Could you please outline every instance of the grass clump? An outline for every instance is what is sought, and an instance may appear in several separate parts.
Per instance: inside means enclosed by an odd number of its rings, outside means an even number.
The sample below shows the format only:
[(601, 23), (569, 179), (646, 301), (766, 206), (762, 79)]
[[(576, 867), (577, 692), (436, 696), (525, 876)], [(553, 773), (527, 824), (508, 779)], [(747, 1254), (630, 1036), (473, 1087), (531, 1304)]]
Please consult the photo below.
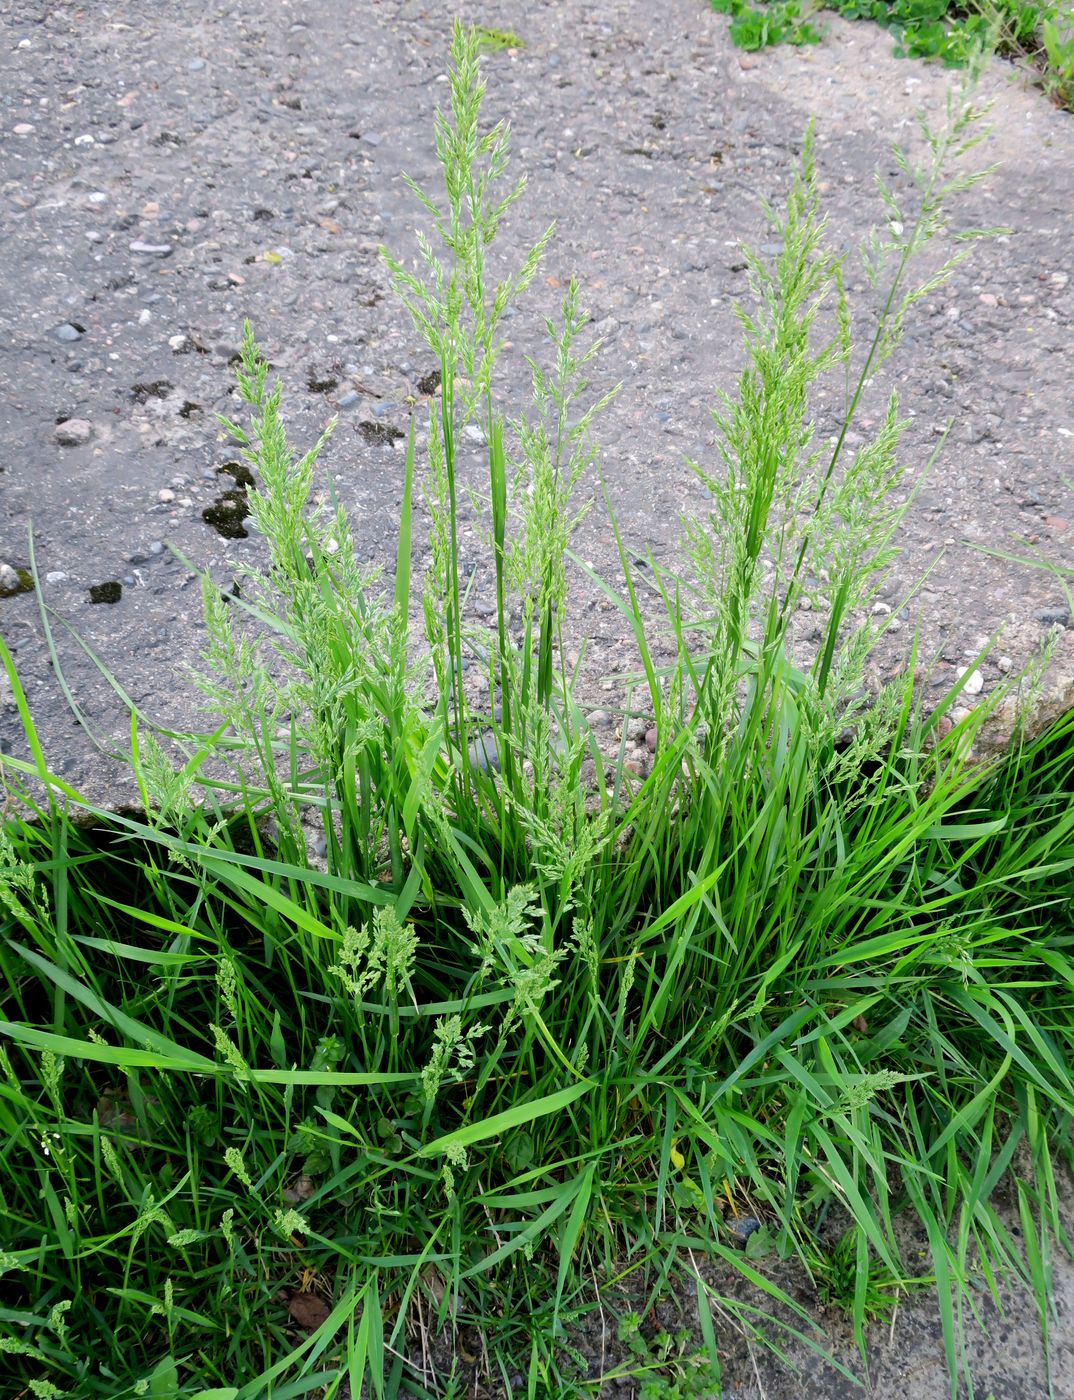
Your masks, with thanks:
[[(951, 720), (962, 682), (928, 713), (907, 678), (868, 703), (860, 683), (877, 636), (867, 608), (892, 559), (900, 420), (895, 400), (875, 438), (845, 457), (846, 426), (913, 304), (952, 264), (914, 282), (916, 253), (947, 234), (947, 200), (978, 176), (948, 171), (980, 138), (969, 89), (884, 196), (888, 223), (865, 253), (883, 308), (872, 344), (855, 352), (840, 258), (827, 250), (808, 138), (779, 224), (780, 255), (750, 262), (754, 309), (741, 311), (748, 366), (717, 412), (721, 460), (695, 468), (712, 494), (709, 516), (688, 521), (682, 573), (653, 570), (676, 659), (658, 668), (625, 549), (626, 601), (606, 582), (640, 648), (640, 684), (658, 734), (654, 769), (642, 781), (588, 729), (566, 659), (569, 545), (595, 450), (584, 315), (573, 283), (533, 376), (533, 406), (508, 418), (497, 395), (498, 321), (535, 276), (550, 230), (511, 273), (494, 280), (487, 262), (498, 226), (523, 186), (507, 182), (507, 128), (481, 126), (480, 35), (455, 28), (449, 107), (437, 120), (443, 192), (415, 191), (431, 223), (418, 273), (390, 258), (396, 288), (440, 366), (421, 471), (415, 429), (406, 448), (395, 578), (388, 589), (356, 556), (344, 511), (313, 501), (317, 453), (292, 451), (267, 366), (248, 329), (237, 378), (249, 421), (227, 425), (262, 487), (249, 493), (251, 524), (266, 540), (269, 568), (226, 599), (206, 583), (207, 641), (199, 681), (219, 724), (171, 750), (133, 714), (131, 753), (145, 812), (101, 813), (49, 772), (9, 653), (2, 653), (31, 753), (6, 765), (10, 797), (2, 843), (0, 1365), (18, 1393), (112, 1397), (456, 1394), (465, 1382), (561, 1396), (598, 1391), (602, 1379), (578, 1351), (578, 1329), (625, 1297), (614, 1375), (636, 1373), (650, 1395), (716, 1394), (720, 1381), (714, 1310), (766, 1341), (762, 1303), (786, 1308), (781, 1325), (820, 1347), (809, 1313), (766, 1273), (764, 1252), (798, 1260), (852, 1315), (859, 1339), (906, 1273), (894, 1221), (908, 1208), (927, 1237), (954, 1392), (978, 1295), (1012, 1274), (1035, 1291), (1047, 1339), (1049, 1254), (1063, 1234), (1056, 1161), (1070, 1150), (1074, 910), (1074, 723), (983, 770), (967, 757), (984, 710)], [(496, 607), (488, 627), (469, 620), (458, 516), (466, 484), (479, 508)], [(641, 1337), (637, 1321), (662, 1292), (686, 1285), (698, 1301), (699, 1338)], [(845, 428), (832, 445), (814, 444), (809, 390), (828, 374), (845, 385)], [(805, 600), (823, 621), (815, 656), (796, 649), (792, 622)], [(418, 587), (410, 570), (420, 491), (432, 559)], [(743, 1273), (761, 1295), (747, 1305), (719, 1287), (719, 1268)], [(832, 1208), (856, 1227), (832, 1257), (821, 1241)], [(464, 481), (466, 428), (480, 429), (483, 476)], [(996, 1204), (1001, 1183), (1017, 1195), (1021, 1239)]]

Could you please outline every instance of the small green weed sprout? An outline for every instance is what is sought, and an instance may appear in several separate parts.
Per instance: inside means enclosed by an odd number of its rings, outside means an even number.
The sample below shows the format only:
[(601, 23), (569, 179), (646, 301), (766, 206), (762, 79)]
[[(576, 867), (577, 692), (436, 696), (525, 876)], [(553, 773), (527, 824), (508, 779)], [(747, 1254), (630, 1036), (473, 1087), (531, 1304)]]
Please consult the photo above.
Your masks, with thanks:
[(860, 1317), (871, 1323), (889, 1322), (898, 1303), (900, 1292), (907, 1287), (906, 1280), (892, 1276), (881, 1262), (870, 1258), (868, 1243), (858, 1231), (852, 1230), (844, 1233), (829, 1252), (818, 1259), (813, 1270), (819, 1297), (823, 1303), (837, 1308), (851, 1316)]
[(636, 1382), (639, 1400), (718, 1400), (723, 1395), (719, 1357), (691, 1348), (689, 1333), (684, 1329), (673, 1335), (663, 1330), (650, 1337), (643, 1335), (641, 1318), (635, 1313), (628, 1313), (619, 1320), (616, 1338), (626, 1347), (632, 1358), (632, 1373)]

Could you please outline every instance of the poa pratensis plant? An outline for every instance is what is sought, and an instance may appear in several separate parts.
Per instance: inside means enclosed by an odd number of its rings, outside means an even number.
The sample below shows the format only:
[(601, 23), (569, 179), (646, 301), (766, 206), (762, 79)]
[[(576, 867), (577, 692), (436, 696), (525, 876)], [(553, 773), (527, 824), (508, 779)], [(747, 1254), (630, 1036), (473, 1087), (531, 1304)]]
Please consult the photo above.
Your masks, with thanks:
[[(791, 177), (773, 262), (749, 258), (754, 309), (741, 311), (748, 365), (717, 411), (719, 460), (695, 465), (713, 505), (686, 523), (683, 569), (651, 569), (648, 601), (620, 540), (627, 601), (605, 580), (636, 640), (658, 740), (651, 774), (631, 783), (585, 728), (564, 662), (571, 541), (595, 458), (584, 313), (572, 282), (527, 406), (509, 410), (497, 394), (498, 324), (534, 276), (549, 234), (498, 281), (491, 270), (497, 231), (523, 189), (507, 179), (507, 128), (483, 129), (478, 34), (455, 26), (448, 110), (436, 119), (443, 191), (414, 190), (430, 224), (417, 272), (388, 257), (391, 278), (442, 374), (420, 463), (415, 426), (405, 454), (394, 587), (358, 558), (344, 510), (315, 499), (317, 453), (293, 453), (265, 362), (247, 328), (238, 384), (250, 421), (227, 424), (259, 481), (250, 512), (268, 547), (268, 568), (225, 599), (207, 583), (203, 688), (223, 724), (174, 767), (135, 713), (131, 750), (147, 813), (111, 815), (102, 841), (69, 818), (92, 807), (47, 770), (11, 657), (0, 647), (34, 761), (6, 760), (49, 794), (0, 840), (4, 1051), (0, 1052), (1, 1254), (12, 1305), (0, 1318), (0, 1360), (31, 1394), (305, 1394), (347, 1381), (353, 1394), (437, 1387), (436, 1336), (458, 1356), (477, 1328), (494, 1378), (524, 1371), (530, 1394), (575, 1393), (581, 1385), (570, 1328), (599, 1305), (622, 1312), (631, 1367), (719, 1384), (715, 1315), (765, 1342), (753, 1302), (715, 1295), (709, 1263), (737, 1267), (819, 1348), (808, 1313), (764, 1273), (765, 1254), (795, 1257), (851, 1314), (859, 1340), (907, 1281), (893, 1218), (908, 1205), (926, 1233), (954, 1390), (978, 1290), (1010, 1271), (1034, 1289), (1047, 1325), (1048, 1249), (1064, 1236), (1052, 1157), (1074, 1115), (1070, 880), (1074, 865), (1070, 736), (1019, 753), (992, 779), (966, 762), (982, 709), (939, 731), (961, 687), (924, 711), (907, 676), (873, 702), (859, 692), (876, 636), (869, 609), (894, 555), (901, 423), (894, 400), (873, 438), (851, 453), (846, 430), (914, 302), (948, 273), (947, 202), (977, 176), (947, 171), (980, 137), (969, 86), (884, 198), (886, 226), (864, 252), (881, 303), (878, 329), (863, 353), (854, 346), (841, 257), (827, 250), (810, 137)], [(490, 629), (468, 622), (460, 557), (460, 438), (480, 428), (488, 474), (475, 489), (497, 602)], [(704, 1358), (684, 1345), (635, 1346), (633, 1316), (672, 1281), (696, 1295)], [(815, 441), (810, 395), (833, 376), (845, 395), (842, 427), (830, 444)], [(991, 1200), (1020, 1147), (1020, 1244)], [(431, 563), (411, 590), (415, 492), (427, 506)], [(792, 623), (808, 600), (820, 634), (812, 654), (798, 647)], [(669, 666), (654, 662), (652, 600), (675, 647)], [(820, 1228), (834, 1208), (851, 1226), (832, 1252)], [(914, 280), (918, 252), (941, 243), (936, 272)], [(324, 838), (324, 868), (311, 855), (312, 822)]]
[[(498, 228), (525, 186), (507, 181), (508, 128), (482, 129), (478, 38), (456, 26), (448, 108), (435, 125), (443, 191), (410, 186), (430, 221), (417, 273), (385, 253), (394, 286), (441, 371), (419, 486), (428, 512), (431, 562), (421, 585), (421, 613), (436, 699), (430, 715), (409, 640), (414, 432), (408, 444), (394, 602), (384, 603), (355, 559), (344, 514), (307, 509), (316, 452), (292, 463), (263, 364), (248, 334), (239, 386), (256, 413), (249, 452), (265, 488), (254, 496), (253, 519), (269, 538), (273, 569), (255, 604), (274, 614), (297, 681), (275, 689), (231, 635), (231, 612), (208, 595), (212, 634), (244, 683), (240, 713), (293, 858), (301, 858), (298, 807), (310, 790), (279, 783), (267, 735), (288, 715), (303, 762), (329, 779), (322, 799), (331, 870), (390, 882), (404, 904), (392, 923), (347, 930), (331, 973), (360, 1007), (373, 985), (389, 994), (392, 1066), (422, 1063), (421, 1130), (457, 1125), (444, 1139), (443, 1186), (452, 1202), (467, 1202), (477, 1166), (459, 1142), (480, 1137), (478, 1112), (520, 1123), (532, 1112), (594, 1094), (590, 1150), (628, 1131), (629, 1111), (611, 1109), (609, 1075), (626, 1074), (627, 1102), (646, 1101), (669, 1062), (651, 1059), (653, 1038), (677, 1047), (680, 1076), (757, 1063), (757, 1043), (801, 1064), (794, 1134), (760, 1152), (746, 1145), (720, 1097), (702, 1094), (707, 1133), (682, 1102), (667, 1124), (687, 1115), (703, 1186), (675, 1192), (673, 1212), (701, 1210), (720, 1239), (716, 1196), (762, 1201), (781, 1223), (780, 1248), (817, 1258), (808, 1211), (833, 1181), (801, 1160), (811, 1123), (810, 1160), (838, 1151), (823, 1124), (855, 1053), (839, 1028), (818, 1040), (822, 1003), (801, 978), (841, 958), (872, 925), (871, 907), (899, 925), (901, 901), (920, 903), (902, 866), (905, 847), (878, 818), (900, 785), (925, 786), (911, 830), (934, 826), (968, 787), (962, 755), (982, 712), (935, 745), (935, 719), (916, 710), (911, 679), (869, 698), (862, 680), (879, 635), (869, 609), (895, 556), (902, 423), (892, 396), (878, 433), (846, 459), (847, 434), (866, 386), (899, 342), (906, 313), (949, 275), (963, 253), (948, 253), (925, 279), (912, 278), (918, 253), (946, 233), (949, 201), (984, 174), (947, 173), (983, 136), (971, 78), (950, 100), (942, 129), (922, 124), (920, 161), (900, 157), (903, 193), (880, 186), (887, 222), (861, 255), (882, 304), (873, 341), (856, 357), (841, 257), (827, 250), (810, 131), (777, 227), (781, 249), (771, 266), (748, 254), (753, 311), (739, 310), (749, 358), (736, 390), (717, 409), (719, 467), (694, 466), (714, 501), (709, 515), (684, 521), (689, 567), (679, 576), (652, 570), (678, 644), (675, 665), (658, 676), (626, 549), (627, 617), (638, 642), (660, 746), (652, 774), (635, 796), (606, 803), (598, 755), (600, 812), (588, 815), (580, 778), (586, 735), (562, 664), (568, 542), (583, 511), (573, 494), (596, 455), (589, 428), (607, 399), (581, 407), (588, 350), (576, 349), (585, 320), (572, 282), (559, 325), (548, 323), (553, 367), (533, 366), (533, 409), (507, 416), (495, 395), (499, 326), (507, 306), (529, 286), (552, 236), (547, 229), (513, 272), (493, 281), (489, 263)], [(870, 1186), (865, 1196), (836, 1191), (863, 1229), (859, 1253), (901, 1278), (887, 1206), (892, 1161), (921, 1183), (912, 1198), (924, 1216), (933, 1192), (912, 1133), (881, 1144), (876, 1114), (901, 1119), (898, 1102), (918, 1076), (911, 1057), (863, 1076), (842, 1109)], [(472, 424), (485, 442), (488, 488), (477, 496), (495, 579), (497, 616), (490, 636), (466, 623), (459, 549), (460, 439)], [(428, 1033), (420, 1020), (399, 1041), (401, 1000), (420, 1010), (421, 945), (406, 931), (406, 910), (448, 891), (464, 905), (441, 971), (462, 995)], [(810, 391), (829, 375), (844, 385), (843, 422), (832, 444), (815, 445)], [(805, 602), (823, 625), (812, 661), (796, 656), (791, 621)], [(504, 1074), (541, 1063), (528, 1110), (504, 1093)], [(507, 997), (497, 1031), (473, 1009), (489, 995)], [(589, 1202), (595, 1181), (590, 1169), (564, 1187), (569, 1200)], [(665, 1179), (650, 1218), (655, 1238), (673, 1209)], [(471, 662), (485, 668), (477, 709), (465, 677)], [(926, 1089), (923, 1098), (940, 1131), (948, 1109)], [(516, 609), (524, 625), (519, 647), (507, 622)], [(802, 999), (815, 1010), (769, 1020)], [(461, 1118), (448, 1103), (466, 1085)]]

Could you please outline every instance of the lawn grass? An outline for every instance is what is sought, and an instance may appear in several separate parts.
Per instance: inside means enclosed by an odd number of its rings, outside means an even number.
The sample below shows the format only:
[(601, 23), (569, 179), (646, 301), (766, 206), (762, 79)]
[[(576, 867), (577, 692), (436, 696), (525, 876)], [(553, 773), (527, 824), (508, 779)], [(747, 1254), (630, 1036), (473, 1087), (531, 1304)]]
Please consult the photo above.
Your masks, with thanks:
[(800, 45), (820, 42), (823, 34), (823, 12), (828, 9), (849, 19), (868, 19), (894, 32), (896, 56), (939, 60), (947, 67), (959, 67), (970, 61), (983, 42), (992, 46), (1026, 73), (1057, 106), (1074, 111), (1074, 11), (1069, 0), (770, 0), (755, 4), (748, 0), (710, 0), (713, 9), (731, 16), (730, 35), (737, 47), (752, 51), (783, 43)]
[[(660, 668), (627, 551), (625, 596), (605, 581), (639, 647), (638, 698), (657, 730), (653, 770), (640, 778), (589, 729), (566, 657), (571, 536), (596, 459), (585, 318), (573, 283), (533, 377), (533, 403), (507, 416), (496, 393), (497, 321), (536, 273), (550, 230), (514, 273), (491, 280), (488, 249), (521, 187), (506, 183), (507, 129), (481, 125), (480, 36), (455, 29), (449, 103), (435, 130), (445, 188), (415, 192), (430, 222), (422, 270), (388, 258), (397, 289), (441, 366), (423, 463), (409, 440), (395, 573), (387, 588), (355, 557), (344, 511), (312, 503), (318, 451), (293, 452), (265, 362), (248, 328), (238, 378), (247, 418), (229, 425), (258, 482), (250, 517), (266, 541), (268, 568), (225, 599), (207, 580), (201, 685), (215, 718), (209, 734), (169, 740), (132, 716), (131, 756), (145, 811), (99, 812), (49, 772), (10, 654), (0, 645), (30, 756), (5, 760), (8, 800), (0, 863), (0, 1264), (0, 1374), (13, 1395), (223, 1397), (458, 1394), (476, 1372), (495, 1394), (517, 1373), (531, 1397), (594, 1393), (570, 1338), (625, 1279), (647, 1298), (686, 1286), (702, 1304), (694, 1394), (719, 1393), (714, 1302), (756, 1332), (755, 1308), (710, 1297), (698, 1261), (732, 1266), (821, 1349), (810, 1315), (766, 1274), (765, 1258), (797, 1258), (859, 1334), (910, 1281), (894, 1223), (902, 1209), (922, 1223), (955, 1395), (977, 1296), (1011, 1274), (1034, 1292), (1047, 1338), (1050, 1252), (1067, 1241), (1056, 1203), (1074, 1103), (1074, 716), (987, 766), (972, 760), (973, 740), (1002, 696), (965, 711), (964, 678), (927, 710), (907, 674), (877, 698), (861, 688), (879, 628), (869, 605), (885, 580), (901, 515), (898, 404), (868, 443), (843, 451), (863, 387), (884, 364), (914, 303), (952, 267), (948, 204), (980, 175), (966, 161), (982, 132), (970, 80), (883, 197), (886, 223), (864, 255), (882, 312), (870, 345), (854, 346), (840, 258), (828, 250), (808, 134), (768, 263), (750, 254), (753, 305), (740, 312), (749, 365), (716, 412), (720, 460), (695, 466), (713, 501), (709, 515), (685, 521), (682, 569), (650, 569), (677, 657)], [(479, 426), (488, 470), (483, 539), (498, 601), (489, 627), (468, 615), (458, 529), (460, 437)], [(813, 442), (809, 392), (830, 374), (846, 387), (845, 428), (832, 445)], [(620, 1332), (649, 1395), (679, 1363), (626, 1315)], [(791, 623), (806, 603), (821, 627), (815, 656), (796, 654)], [(421, 492), (432, 563), (419, 580), (410, 565)], [(834, 1248), (819, 1227), (835, 1206), (855, 1230)], [(1020, 1204), (1018, 1239), (994, 1203), (1010, 1187)], [(917, 281), (917, 254), (929, 242), (949, 260)]]

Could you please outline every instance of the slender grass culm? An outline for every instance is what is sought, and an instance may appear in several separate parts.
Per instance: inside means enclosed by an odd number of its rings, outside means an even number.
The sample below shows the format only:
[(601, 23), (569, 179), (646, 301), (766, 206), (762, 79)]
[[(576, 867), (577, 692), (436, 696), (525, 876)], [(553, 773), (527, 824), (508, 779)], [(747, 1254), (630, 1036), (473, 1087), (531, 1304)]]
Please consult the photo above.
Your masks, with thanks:
[[(440, 366), (440, 391), (407, 441), (394, 578), (388, 587), (357, 557), (344, 510), (316, 503), (317, 460), (328, 434), (301, 457), (287, 443), (279, 389), (248, 327), (238, 377), (244, 420), (226, 425), (256, 475), (250, 517), (266, 543), (267, 567), (228, 597), (205, 581), (206, 646), (196, 675), (214, 726), (203, 735), (164, 735), (132, 710), (130, 755), (145, 811), (103, 813), (49, 771), (11, 655), (0, 645), (30, 756), (3, 758), (7, 797), (0, 847), (0, 1378), (4, 1395), (237, 1399), (491, 1393), (573, 1397), (637, 1375), (647, 1394), (719, 1394), (720, 1324), (779, 1349), (790, 1335), (825, 1354), (811, 1311), (778, 1282), (790, 1261), (820, 1301), (846, 1309), (860, 1343), (912, 1291), (936, 1297), (954, 1395), (970, 1377), (964, 1341), (983, 1300), (1020, 1285), (1034, 1292), (1048, 1351), (1052, 1252), (1071, 1247), (1058, 1209), (1074, 1111), (1074, 718), (984, 766), (971, 753), (989, 706), (965, 709), (961, 680), (929, 710), (907, 673), (876, 696), (863, 683), (879, 634), (870, 606), (890, 567), (903, 511), (898, 404), (852, 453), (847, 430), (916, 301), (952, 270), (949, 210), (983, 130), (970, 75), (882, 196), (885, 225), (863, 253), (880, 309), (874, 337), (856, 347), (841, 256), (828, 249), (810, 133), (792, 176), (770, 263), (750, 254), (752, 307), (741, 309), (747, 368), (716, 410), (717, 461), (694, 464), (712, 507), (685, 522), (682, 568), (648, 568), (644, 589), (620, 540), (626, 593), (589, 573), (622, 610), (658, 736), (652, 771), (640, 780), (589, 731), (568, 652), (570, 543), (597, 460), (585, 312), (572, 282), (525, 406), (504, 404), (496, 378), (499, 321), (536, 275), (550, 232), (500, 281), (492, 275), (497, 229), (523, 188), (507, 181), (508, 129), (482, 125), (481, 32), (454, 28), (448, 105), (435, 126), (443, 190), (413, 190), (430, 224), (416, 271), (387, 255), (394, 287)], [(481, 430), (482, 479), (469, 483), (497, 608), (486, 628), (470, 620), (460, 543), (461, 443)], [(697, 1303), (698, 1335), (682, 1344), (646, 1331), (652, 1303), (670, 1291)], [(813, 434), (813, 392), (833, 381), (844, 394), (841, 430), (823, 444)], [(901, 1250), (900, 1211), (927, 1243), (927, 1273)], [(425, 519), (431, 563), (415, 579), (411, 545)], [(583, 1333), (600, 1325), (603, 1371), (581, 1352)], [(656, 664), (655, 629), (672, 642), (670, 664)], [(796, 623), (807, 607), (816, 637), (800, 641)]]

